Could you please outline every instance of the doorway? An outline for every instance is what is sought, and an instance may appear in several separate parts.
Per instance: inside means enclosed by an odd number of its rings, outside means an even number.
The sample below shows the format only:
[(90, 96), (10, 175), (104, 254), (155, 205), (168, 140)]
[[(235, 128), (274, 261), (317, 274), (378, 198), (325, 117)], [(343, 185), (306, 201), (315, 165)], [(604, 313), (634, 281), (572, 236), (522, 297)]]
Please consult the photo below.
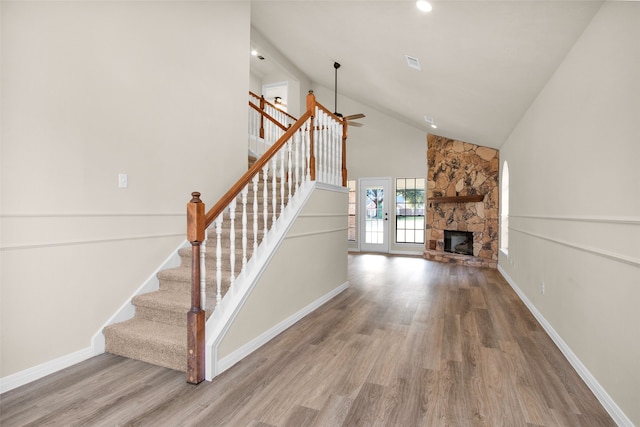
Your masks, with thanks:
[(360, 205), (359, 226), (360, 234), (359, 238), (361, 251), (389, 253), (389, 215), (390, 205), (393, 201), (391, 190), (391, 178), (359, 178), (360, 200)]

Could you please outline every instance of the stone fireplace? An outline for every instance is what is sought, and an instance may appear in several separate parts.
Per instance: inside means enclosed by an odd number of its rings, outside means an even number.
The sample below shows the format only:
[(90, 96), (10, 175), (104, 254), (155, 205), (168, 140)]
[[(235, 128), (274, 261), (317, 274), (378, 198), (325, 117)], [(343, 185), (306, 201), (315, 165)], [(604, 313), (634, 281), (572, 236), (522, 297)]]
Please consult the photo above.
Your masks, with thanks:
[(499, 152), (494, 149), (434, 135), (427, 135), (427, 160), (426, 243), (425, 258), (437, 261), (466, 265), (497, 268), (498, 255), (498, 236)]

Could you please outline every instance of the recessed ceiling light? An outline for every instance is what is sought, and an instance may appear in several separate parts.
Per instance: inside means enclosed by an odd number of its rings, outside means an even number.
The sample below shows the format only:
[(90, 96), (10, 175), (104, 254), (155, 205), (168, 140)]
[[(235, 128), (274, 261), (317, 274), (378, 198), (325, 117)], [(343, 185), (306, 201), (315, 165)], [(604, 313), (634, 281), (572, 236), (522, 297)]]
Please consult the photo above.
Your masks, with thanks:
[(429, 12), (432, 10), (432, 6), (428, 1), (424, 0), (418, 0), (416, 3), (417, 8), (421, 11), (427, 13), (425, 12)]
[(432, 128), (436, 129), (437, 127), (434, 123), (434, 118), (426, 115), (424, 117), (425, 122), (429, 123), (431, 128)]
[(251, 55), (253, 56), (257, 56), (258, 54), (257, 50), (253, 49), (251, 51)]
[(410, 68), (413, 68), (417, 70), (421, 70), (421, 67), (418, 59), (414, 57), (408, 56), (410, 55), (404, 55), (406, 56), (407, 64)]

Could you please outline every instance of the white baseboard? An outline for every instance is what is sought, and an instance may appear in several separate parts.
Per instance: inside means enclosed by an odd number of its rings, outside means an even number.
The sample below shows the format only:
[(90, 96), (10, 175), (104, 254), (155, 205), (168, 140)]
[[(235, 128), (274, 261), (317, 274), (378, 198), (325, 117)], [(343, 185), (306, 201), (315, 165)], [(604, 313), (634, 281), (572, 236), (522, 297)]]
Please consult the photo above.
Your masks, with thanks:
[(399, 250), (390, 250), (389, 253), (391, 255), (398, 255), (417, 256), (422, 257), (424, 253), (424, 248), (421, 248), (423, 249), (417, 251)]
[(561, 337), (516, 284), (509, 276), (499, 264), (498, 270), (541, 325), (543, 328), (593, 393), (616, 423), (620, 426), (625, 427), (634, 427), (634, 425), (584, 365)]
[(349, 287), (349, 283), (346, 282), (341, 285), (292, 315), (244, 345), (218, 361), (217, 364), (216, 374), (222, 373), (275, 337), (306, 316), (345, 290)]
[(92, 347), (89, 347), (75, 352), (24, 370), (0, 379), (0, 393), (6, 392), (31, 382), (88, 359), (96, 355)]

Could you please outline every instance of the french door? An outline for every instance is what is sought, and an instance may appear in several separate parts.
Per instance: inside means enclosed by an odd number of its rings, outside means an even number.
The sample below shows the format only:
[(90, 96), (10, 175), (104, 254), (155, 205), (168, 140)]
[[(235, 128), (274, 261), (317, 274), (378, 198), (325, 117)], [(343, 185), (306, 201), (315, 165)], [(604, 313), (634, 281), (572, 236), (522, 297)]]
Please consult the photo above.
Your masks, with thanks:
[(391, 178), (361, 178), (359, 181), (359, 197), (360, 201), (359, 228), (359, 234), (360, 250), (365, 251), (389, 253), (389, 214), (394, 199), (391, 192)]

